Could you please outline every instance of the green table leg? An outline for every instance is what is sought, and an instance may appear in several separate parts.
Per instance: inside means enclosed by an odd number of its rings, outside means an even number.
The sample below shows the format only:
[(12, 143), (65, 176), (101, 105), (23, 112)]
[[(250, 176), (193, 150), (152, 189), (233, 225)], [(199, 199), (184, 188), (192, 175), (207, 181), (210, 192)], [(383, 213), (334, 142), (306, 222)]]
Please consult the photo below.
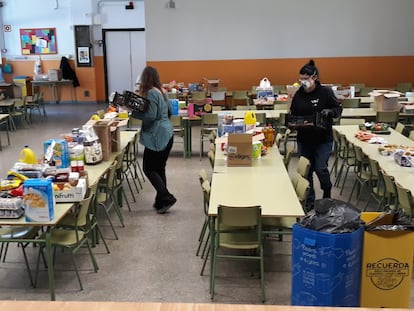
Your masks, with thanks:
[(189, 119), (185, 119), (183, 120), (184, 126), (184, 152), (185, 158), (190, 158), (192, 154), (192, 145), (191, 143), (192, 139), (191, 122)]
[(50, 298), (51, 302), (56, 300), (55, 295), (54, 272), (53, 255), (53, 251), (52, 249), (50, 232), (46, 232), (46, 239), (45, 241), (47, 254), (48, 268), (48, 277), (50, 294)]

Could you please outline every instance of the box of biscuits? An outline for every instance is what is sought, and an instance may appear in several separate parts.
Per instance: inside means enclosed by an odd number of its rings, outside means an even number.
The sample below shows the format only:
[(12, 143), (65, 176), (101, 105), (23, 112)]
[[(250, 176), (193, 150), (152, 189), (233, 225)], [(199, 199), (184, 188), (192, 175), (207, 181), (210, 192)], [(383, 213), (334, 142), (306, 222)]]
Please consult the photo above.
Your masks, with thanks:
[(23, 187), (23, 205), (25, 212), (25, 220), (29, 222), (47, 222), (53, 220), (54, 216), (55, 200), (53, 189), (52, 181), (50, 179), (40, 178), (35, 178), (31, 179), (28, 179), (24, 182)]

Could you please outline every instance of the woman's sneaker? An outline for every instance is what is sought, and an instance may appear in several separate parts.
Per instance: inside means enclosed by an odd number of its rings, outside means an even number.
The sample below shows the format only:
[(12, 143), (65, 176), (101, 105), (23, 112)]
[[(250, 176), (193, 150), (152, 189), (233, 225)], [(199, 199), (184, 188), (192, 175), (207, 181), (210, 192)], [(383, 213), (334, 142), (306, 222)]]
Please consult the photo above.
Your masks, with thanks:
[(162, 206), (161, 208), (157, 208), (157, 213), (159, 214), (163, 214), (165, 213), (176, 203), (177, 199), (173, 196), (167, 200), (163, 201)]

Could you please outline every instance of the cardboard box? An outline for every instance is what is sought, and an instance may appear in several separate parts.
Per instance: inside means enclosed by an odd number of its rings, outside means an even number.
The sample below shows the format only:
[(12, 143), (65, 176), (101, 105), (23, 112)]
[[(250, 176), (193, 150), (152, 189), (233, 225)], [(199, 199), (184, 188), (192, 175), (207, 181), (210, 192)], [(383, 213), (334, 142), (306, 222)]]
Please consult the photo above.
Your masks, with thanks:
[(59, 69), (49, 69), (48, 72), (49, 81), (58, 81), (62, 80), (62, 71)]
[(252, 166), (252, 134), (240, 134), (232, 133), (228, 135), (227, 160), (227, 166)]
[[(376, 231), (364, 231), (364, 237), (362, 263), (361, 286), (361, 307), (402, 308), (408, 308), (410, 305), (410, 299), (412, 278), (414, 231), (388, 231), (378, 230)], [(377, 226), (377, 224), (392, 224), (392, 215), (387, 214), (385, 218), (380, 216), (384, 213), (374, 212), (363, 212), (360, 217), (367, 223), (367, 227)]]
[(401, 109), (401, 105), (398, 102), (398, 98), (403, 94), (397, 91), (383, 90), (375, 90), (369, 93), (369, 95), (373, 97), (374, 97), (374, 101), (372, 105), (372, 108), (377, 111), (398, 111)]
[(77, 202), (81, 201), (84, 197), (86, 193), (87, 187), (87, 183), (85, 178), (80, 178), (76, 186), (71, 188), (67, 190), (64, 190), (54, 191), (55, 202)]
[(48, 179), (38, 178), (40, 179), (34, 178), (36, 179), (28, 179), (24, 182), (23, 187), (23, 204), (25, 211), (25, 218), (27, 222), (33, 222), (42, 221), (46, 222), (54, 219), (55, 198), (53, 192), (53, 188), (52, 181)]
[(48, 154), (47, 152), (52, 143), (54, 143), (55, 144), (53, 148), (53, 153), (50, 162), (54, 162), (56, 167), (59, 168), (66, 168), (70, 166), (69, 152), (68, 141), (64, 139), (50, 139), (44, 142), (44, 150), (45, 158)]

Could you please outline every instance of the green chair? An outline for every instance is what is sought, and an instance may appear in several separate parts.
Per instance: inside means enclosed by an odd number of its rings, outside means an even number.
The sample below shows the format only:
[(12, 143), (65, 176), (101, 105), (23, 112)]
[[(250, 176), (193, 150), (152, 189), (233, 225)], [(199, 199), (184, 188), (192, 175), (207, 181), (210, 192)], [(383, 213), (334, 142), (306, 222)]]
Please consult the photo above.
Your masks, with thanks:
[(399, 111), (377, 111), (376, 114), (376, 122), (381, 123), (386, 123), (390, 125), (392, 127), (396, 127), (394, 126), (398, 123), (399, 117)]
[(203, 197), (203, 205), (204, 219), (202, 228), (199, 235), (198, 240), (199, 244), (196, 252), (196, 256), (198, 256), (202, 247), (205, 238), (207, 234), (207, 240), (205, 241), (205, 245), (202, 256), (201, 256), (203, 259), (205, 249), (206, 249), (209, 238), (210, 238), (208, 230), (209, 230), (208, 225), (208, 208), (210, 189), (210, 183), (206, 172), (205, 169), (201, 169), (198, 174), (200, 185), (202, 189)]
[(210, 135), (213, 131), (217, 132), (218, 128), (218, 116), (217, 114), (207, 113), (208, 114), (203, 114), (201, 117), (200, 140), (200, 161), (202, 157), (204, 152), (204, 142), (206, 141), (210, 141)]
[(400, 185), (400, 184), (396, 183), (397, 194), (398, 200), (398, 207), (403, 209), (407, 215), (409, 215), (412, 220), (414, 213), (414, 202), (413, 197), (411, 191), (407, 189)]
[(258, 122), (260, 126), (266, 125), (267, 124), (266, 113), (261, 112), (257, 112), (255, 113), (256, 117), (256, 122)]
[(376, 211), (381, 211), (385, 205), (385, 194), (386, 194), (384, 182), (381, 169), (378, 162), (370, 157), (369, 158), (369, 162), (370, 178), (369, 182), (370, 188), (370, 195), (366, 203), (364, 210), (366, 211), (372, 198), (377, 204)]
[(402, 83), (398, 83), (396, 87), (396, 90), (404, 94), (407, 92), (411, 92), (413, 90), (413, 86), (411, 82), (400, 82)]
[(358, 98), (344, 98), (342, 102), (342, 107), (345, 108), (359, 108), (360, 103), (360, 99)]
[[(261, 298), (263, 302), (265, 301), (264, 268), (263, 243), (261, 220), (261, 210), (260, 206), (239, 207), (218, 205), (217, 227), (214, 233), (213, 248), (211, 251), (212, 269), (210, 277), (211, 281), (210, 290), (212, 300), (214, 299), (217, 261), (222, 259), (233, 260), (237, 260), (258, 261), (260, 266), (261, 294)], [(225, 249), (230, 252), (221, 253), (221, 249)], [(235, 253), (229, 253), (232, 251), (238, 251)]]
[(207, 93), (205, 91), (201, 91), (199, 92), (191, 92), (191, 96), (192, 100), (196, 102), (198, 101), (202, 101), (206, 99), (207, 97)]
[(360, 90), (359, 96), (364, 97), (369, 97), (371, 92), (376, 88), (372, 87), (361, 87)]
[(252, 105), (239, 105), (234, 109), (239, 110), (257, 110), (257, 107)]
[[(75, 258), (75, 254), (84, 246), (86, 246), (92, 261), (94, 272), (98, 271), (98, 266), (90, 245), (87, 232), (86, 233), (85, 228), (90, 228), (89, 208), (92, 196), (88, 196), (88, 197), (79, 202), (79, 210), (77, 211), (74, 228), (53, 228), (50, 233), (50, 239), (52, 247), (54, 247), (55, 253), (54, 258), (56, 255), (56, 248), (61, 248), (70, 251), (71, 258), (75, 269), (76, 274), (81, 290), (83, 290), (83, 287)], [(37, 278), (39, 269), (40, 257), (43, 253), (44, 245), (41, 245), (39, 249), (36, 270), (35, 281)], [(49, 262), (48, 265), (53, 265), (53, 262)]]
[(364, 193), (365, 187), (369, 187), (370, 183), (374, 182), (373, 177), (370, 170), (369, 165), (369, 160), (367, 156), (363, 153), (362, 148), (358, 146), (353, 144), (353, 146), (355, 157), (355, 161), (354, 170), (356, 179), (354, 183), (349, 197), (347, 202), (350, 202), (356, 189), (356, 205), (358, 205), (361, 195)]
[(284, 85), (272, 85), (274, 93), (275, 94), (285, 94), (287, 93), (286, 86)]
[(118, 217), (122, 227), (124, 227), (123, 217), (121, 213), (120, 207), (118, 201), (115, 184), (116, 166), (117, 164), (115, 160), (106, 171), (104, 175), (100, 178), (98, 186), (97, 197), (97, 210), (101, 209), (104, 213), (110, 225), (116, 239), (119, 239), (117, 234), (110, 215), (110, 211), (114, 210)]
[(102, 240), (106, 249), (107, 253), (111, 253), (103, 235), (97, 220), (96, 201), (96, 194), (98, 186), (98, 182), (88, 186), (87, 197), (91, 197), (89, 209), (89, 220), (81, 225), (78, 221), (77, 216), (78, 218), (79, 209), (81, 208), (81, 204), (75, 205), (75, 209), (69, 213), (64, 216), (58, 223), (57, 227), (70, 228), (74, 229), (77, 225), (86, 234), (91, 238), (92, 242), (92, 246), (96, 245), (98, 238)]
[[(173, 132), (174, 136), (179, 138), (182, 140), (180, 141), (183, 145), (183, 156), (185, 156), (184, 143), (184, 128), (182, 116), (178, 115), (172, 115), (171, 117), (170, 115), (170, 120), (173, 127)], [(174, 140), (174, 143), (178, 143), (179, 142)]]
[(238, 105), (243, 105), (248, 106), (251, 104), (251, 100), (248, 96), (248, 91), (246, 90), (234, 90), (236, 91), (232, 91), (232, 104), (231, 108), (235, 110)]
[(385, 199), (384, 205), (384, 209), (386, 210), (390, 210), (396, 208), (398, 201), (398, 196), (395, 182), (394, 177), (390, 175), (383, 171), (381, 173), (383, 178), (385, 191), (384, 196), (385, 196), (384, 201)]

